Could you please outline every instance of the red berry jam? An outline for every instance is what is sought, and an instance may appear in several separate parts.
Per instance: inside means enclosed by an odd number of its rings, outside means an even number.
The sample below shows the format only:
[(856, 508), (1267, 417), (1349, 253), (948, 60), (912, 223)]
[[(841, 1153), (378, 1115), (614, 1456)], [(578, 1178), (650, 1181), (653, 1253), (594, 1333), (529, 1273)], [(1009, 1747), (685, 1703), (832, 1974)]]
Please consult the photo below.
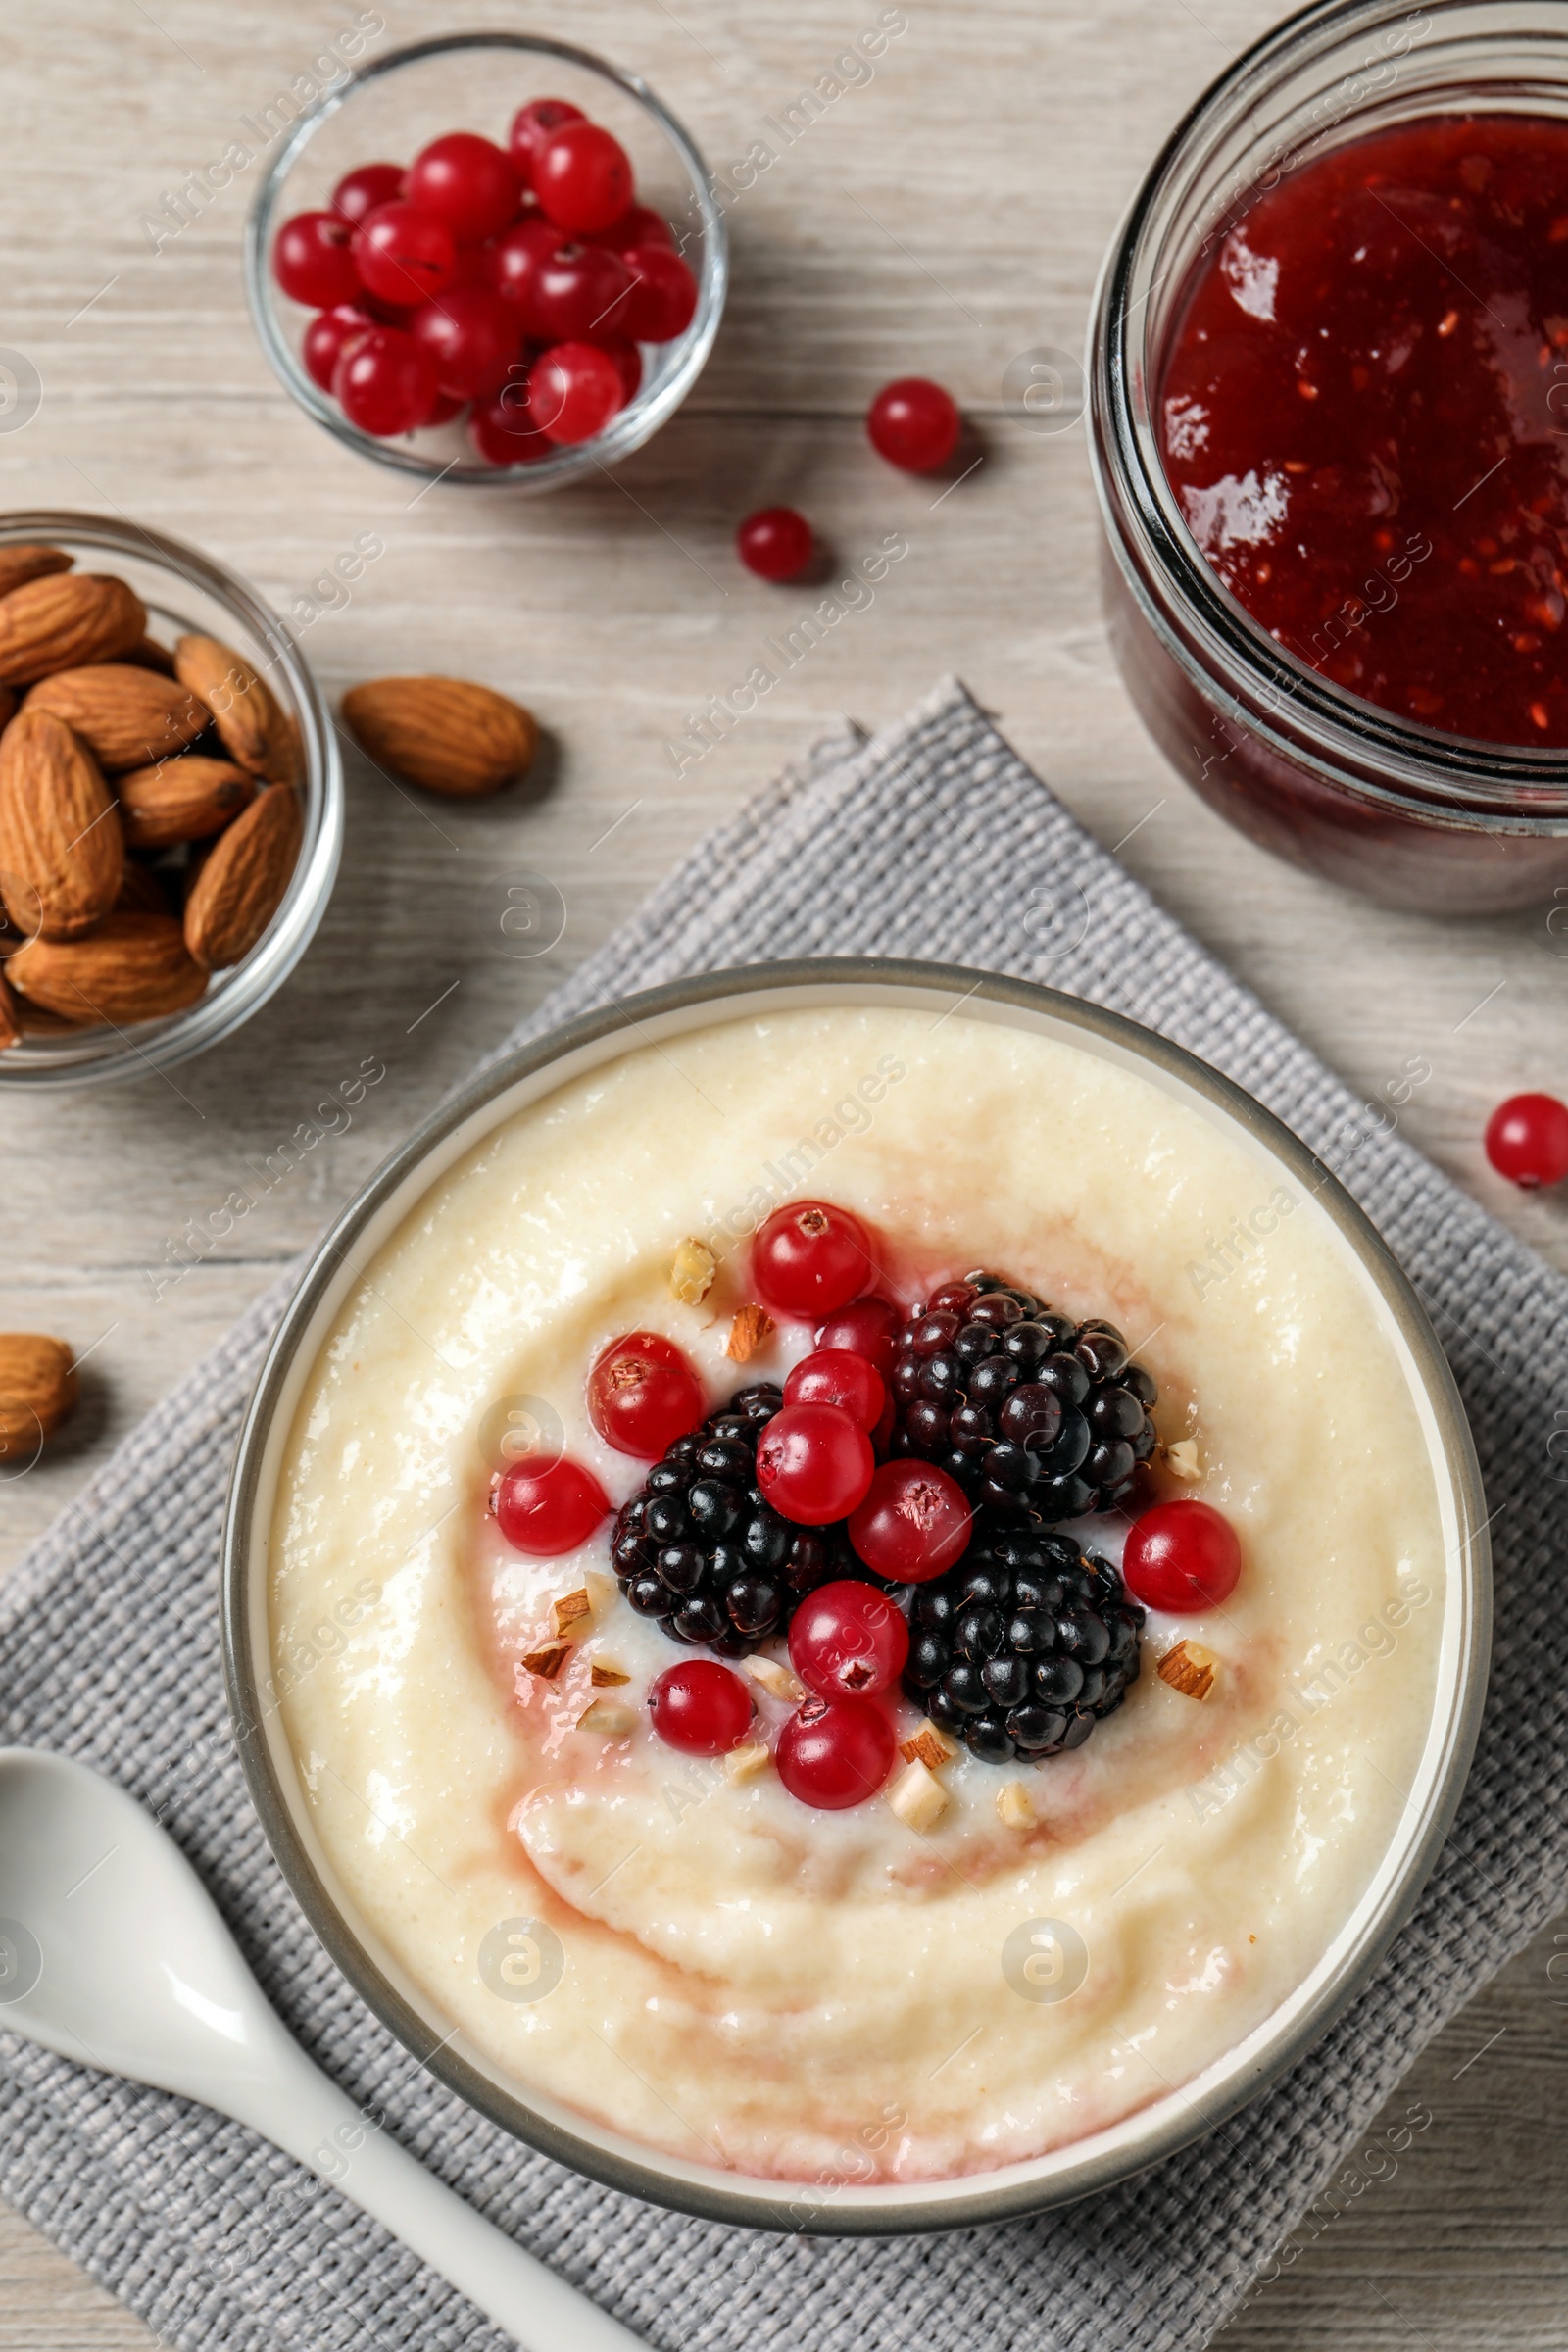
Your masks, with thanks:
[(576, 1549), (589, 1539), (610, 1511), (609, 1499), (592, 1472), (567, 1457), (523, 1456), (503, 1473), (495, 1496), (496, 1515), (503, 1535), (517, 1550), (534, 1557), (557, 1557)]
[(818, 1697), (807, 1701), (782, 1727), (775, 1749), (775, 1764), (781, 1783), (799, 1801), (822, 1809), (840, 1810), (861, 1803), (877, 1793), (891, 1771), (896, 1751), (895, 1736), (889, 1720), (875, 1703), (859, 1696), (828, 1700)]
[(850, 1413), (831, 1403), (786, 1404), (767, 1424), (757, 1447), (757, 1484), (766, 1503), (784, 1519), (803, 1526), (823, 1526), (847, 1516), (859, 1504), (872, 1481), (874, 1458), (869, 1438)]
[(1281, 646), (1335, 684), (1405, 720), (1489, 743), (1568, 747), (1568, 121), (1489, 113), (1409, 121), (1326, 149), (1257, 195), (1192, 274), (1165, 349), (1158, 393), (1164, 466), (1202, 553), (1228, 588)]
[(687, 1753), (711, 1757), (727, 1753), (745, 1740), (752, 1723), (752, 1700), (741, 1679), (729, 1668), (711, 1660), (693, 1660), (669, 1667), (657, 1677), (650, 1688), (649, 1702), (654, 1731), (663, 1742)]
[(1129, 1594), (1143, 1606), (1169, 1613), (1194, 1613), (1222, 1603), (1237, 1586), (1243, 1566), (1240, 1543), (1232, 1524), (1213, 1507), (1194, 1497), (1157, 1505), (1143, 1513), (1135, 1523), (1126, 1544), (1121, 1574)]
[(1494, 1169), (1523, 1189), (1534, 1190), (1555, 1185), (1568, 1176), (1568, 1106), (1554, 1097), (1539, 1093), (1519, 1094), (1500, 1104), (1488, 1123), (1485, 1139), (1486, 1153)]
[(649, 1461), (658, 1459), (671, 1444), (698, 1426), (708, 1409), (701, 1382), (680, 1348), (661, 1335), (639, 1330), (614, 1341), (599, 1355), (588, 1378), (587, 1393), (589, 1415), (596, 1432), (617, 1450)]
[(876, 1274), (870, 1238), (864, 1226), (850, 1212), (827, 1202), (794, 1201), (769, 1216), (757, 1235), (752, 1251), (752, 1275), (763, 1303), (777, 1314), (812, 1322), (847, 1304)]
[(800, 1603), (789, 1629), (789, 1653), (797, 1674), (809, 1690), (823, 1697), (871, 1696), (892, 1687), (904, 1671), (910, 1642), (906, 1619), (892, 1601), (874, 1587), (856, 1579), (839, 1579), (820, 1587)]

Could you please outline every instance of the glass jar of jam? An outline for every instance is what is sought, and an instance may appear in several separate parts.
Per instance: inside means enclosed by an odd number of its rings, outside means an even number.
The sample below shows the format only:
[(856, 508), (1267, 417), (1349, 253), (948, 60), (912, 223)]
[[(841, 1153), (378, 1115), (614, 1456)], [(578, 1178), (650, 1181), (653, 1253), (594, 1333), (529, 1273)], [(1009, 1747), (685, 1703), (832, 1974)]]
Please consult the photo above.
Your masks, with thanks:
[(1091, 335), (1091, 444), (1105, 531), (1105, 592), (1113, 645), (1133, 701), (1166, 756), (1210, 805), (1260, 845), (1389, 905), (1461, 914), (1550, 905), (1568, 878), (1568, 0), (1471, 0), (1414, 10), (1368, 0), (1307, 8), (1247, 52), (1195, 107), (1154, 163), (1105, 262)]

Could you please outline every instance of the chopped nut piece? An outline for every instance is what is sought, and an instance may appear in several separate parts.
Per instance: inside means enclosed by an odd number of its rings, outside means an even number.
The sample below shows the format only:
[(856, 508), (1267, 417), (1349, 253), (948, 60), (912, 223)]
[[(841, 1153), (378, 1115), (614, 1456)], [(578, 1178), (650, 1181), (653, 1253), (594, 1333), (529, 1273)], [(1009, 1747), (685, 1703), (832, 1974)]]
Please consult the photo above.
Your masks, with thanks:
[(577, 1720), (577, 1729), (611, 1739), (625, 1739), (636, 1729), (637, 1713), (628, 1706), (603, 1699), (593, 1701)]
[(749, 1303), (739, 1308), (732, 1321), (724, 1351), (730, 1359), (742, 1363), (747, 1362), (763, 1348), (775, 1329), (773, 1319), (757, 1303)]
[(669, 1286), (672, 1296), (680, 1302), (693, 1305), (700, 1303), (712, 1284), (716, 1270), (716, 1260), (711, 1250), (700, 1240), (688, 1236), (677, 1247), (670, 1271)]
[(1163, 1456), (1167, 1467), (1174, 1476), (1187, 1483), (1197, 1482), (1202, 1475), (1197, 1439), (1186, 1438), (1163, 1447)]
[(1183, 1695), (1199, 1700), (1206, 1699), (1215, 1682), (1216, 1666), (1208, 1652), (1183, 1639), (1158, 1661), (1157, 1672), (1160, 1679)]
[(590, 1665), (590, 1685), (595, 1688), (607, 1688), (624, 1686), (631, 1680), (628, 1674), (613, 1666), (595, 1660)]
[(790, 1703), (799, 1703), (806, 1695), (805, 1687), (790, 1669), (781, 1662), (759, 1655), (753, 1655), (742, 1661), (742, 1670), (772, 1697)]
[(931, 1828), (946, 1808), (949, 1800), (947, 1790), (922, 1761), (915, 1759), (909, 1763), (888, 1792), (888, 1802), (897, 1815), (914, 1832), (922, 1833)]
[(555, 1632), (558, 1637), (565, 1635), (569, 1628), (588, 1618), (593, 1610), (587, 1588), (579, 1589), (555, 1600), (551, 1606)]
[(745, 1743), (727, 1752), (722, 1760), (725, 1777), (734, 1785), (754, 1778), (766, 1768), (770, 1760), (769, 1750), (765, 1742), (758, 1741)]
[(549, 1680), (554, 1680), (572, 1647), (571, 1642), (558, 1640), (546, 1643), (523, 1656), (522, 1663), (529, 1672)]
[(1003, 1785), (997, 1793), (996, 1802), (998, 1814), (1004, 1827), (1020, 1831), (1035, 1827), (1037, 1819), (1032, 1793), (1022, 1780), (1011, 1780)]
[(921, 1724), (914, 1735), (901, 1743), (900, 1750), (906, 1762), (918, 1761), (934, 1771), (952, 1759), (956, 1752), (956, 1747), (933, 1723), (926, 1721)]

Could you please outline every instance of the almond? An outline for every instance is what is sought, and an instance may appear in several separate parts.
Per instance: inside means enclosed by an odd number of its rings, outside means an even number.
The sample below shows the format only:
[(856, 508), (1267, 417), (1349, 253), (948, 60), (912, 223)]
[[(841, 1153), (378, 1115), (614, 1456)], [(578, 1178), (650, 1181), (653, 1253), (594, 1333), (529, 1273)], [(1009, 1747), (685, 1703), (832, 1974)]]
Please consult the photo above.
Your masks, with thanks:
[(145, 634), (146, 614), (140, 600), (122, 580), (110, 576), (70, 572), (32, 578), (0, 597), (0, 681), (14, 685), (32, 683), (60, 670), (85, 663), (119, 661)]
[(77, 1398), (77, 1377), (71, 1349), (60, 1340), (35, 1334), (0, 1334), (0, 1460), (33, 1457), (41, 1444), (69, 1415)]
[(69, 724), (107, 771), (133, 769), (172, 757), (193, 741), (211, 721), (208, 708), (177, 682), (132, 664), (106, 662), (56, 672), (33, 687), (26, 698), (27, 709), (48, 710)]
[(687, 1237), (677, 1246), (669, 1275), (670, 1294), (680, 1302), (695, 1305), (701, 1303), (714, 1280), (717, 1265), (713, 1253), (705, 1243), (695, 1237)]
[(251, 803), (257, 790), (254, 779), (236, 763), (193, 754), (120, 775), (116, 780), (125, 841), (129, 848), (155, 848), (208, 838), (218, 833)]
[(740, 1363), (747, 1362), (767, 1345), (775, 1329), (774, 1321), (760, 1304), (749, 1302), (741, 1307), (732, 1319), (724, 1352), (730, 1359)]
[(0, 1053), (8, 1050), (21, 1042), (24, 1034), (20, 1009), (14, 993), (0, 968)]
[(74, 559), (64, 550), (44, 543), (24, 543), (0, 549), (0, 599), (31, 579), (72, 570)]
[(385, 678), (356, 687), (343, 697), (342, 714), (353, 736), (375, 763), (424, 788), (447, 797), (477, 797), (494, 792), (531, 766), (537, 744), (537, 726), (527, 710), (489, 688), (458, 679), (430, 675)]
[(1159, 1659), (1156, 1670), (1159, 1679), (1181, 1694), (1200, 1701), (1206, 1700), (1216, 1683), (1216, 1662), (1207, 1650), (1184, 1639), (1180, 1641)]
[(262, 937), (283, 898), (298, 857), (303, 830), (299, 799), (291, 785), (267, 788), (217, 839), (186, 901), (183, 932), (191, 955), (209, 970), (224, 969), (242, 960)]
[(187, 634), (177, 640), (174, 658), (176, 678), (210, 710), (226, 749), (236, 761), (254, 775), (284, 783), (294, 782), (297, 763), (288, 736), (288, 724), (269, 685), (243, 656), (215, 638)]
[(558, 1639), (549, 1642), (522, 1656), (522, 1664), (529, 1673), (547, 1680), (555, 1680), (573, 1646), (571, 1642)]
[(0, 892), (19, 930), (53, 940), (73, 939), (88, 929), (113, 906), (122, 876), (123, 847), (120, 816), (94, 759), (66, 723), (51, 713), (24, 709), (0, 736)]
[(33, 1004), (77, 1025), (104, 1022), (117, 1026), (165, 1016), (184, 1009), (203, 994), (208, 976), (186, 952), (179, 922), (173, 916), (132, 912), (108, 914), (87, 937), (67, 942), (38, 938), (12, 956), (6, 968), (13, 986)]

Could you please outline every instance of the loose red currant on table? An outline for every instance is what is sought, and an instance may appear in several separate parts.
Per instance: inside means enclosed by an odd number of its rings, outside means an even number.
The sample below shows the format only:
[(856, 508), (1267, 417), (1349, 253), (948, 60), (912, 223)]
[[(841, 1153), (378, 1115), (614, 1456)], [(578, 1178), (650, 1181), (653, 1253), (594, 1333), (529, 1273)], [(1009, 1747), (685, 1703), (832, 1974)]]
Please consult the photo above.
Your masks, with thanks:
[(973, 1513), (961, 1487), (945, 1471), (924, 1461), (901, 1459), (879, 1466), (860, 1504), (850, 1517), (848, 1532), (853, 1548), (868, 1567), (891, 1582), (926, 1583), (956, 1563), (969, 1543)]
[(778, 583), (796, 577), (810, 562), (815, 549), (810, 524), (795, 509), (780, 507), (757, 512), (741, 522), (736, 535), (737, 551), (743, 564), (758, 576)]
[(319, 313), (306, 330), (302, 344), (302, 356), (308, 374), (324, 390), (331, 391), (337, 363), (347, 340), (377, 323), (366, 308), (350, 303)]
[(841, 1810), (867, 1800), (884, 1785), (893, 1764), (897, 1744), (891, 1722), (875, 1703), (862, 1697), (815, 1698), (807, 1701), (784, 1725), (777, 1740), (774, 1761), (781, 1783), (799, 1801), (822, 1809)]
[(809, 1690), (821, 1697), (872, 1696), (893, 1687), (904, 1670), (909, 1647), (908, 1628), (902, 1613), (886, 1595), (858, 1579), (840, 1579), (822, 1586), (800, 1602), (789, 1629), (789, 1655), (797, 1673)]
[(586, 120), (581, 110), (568, 101), (547, 97), (531, 101), (518, 111), (512, 123), (509, 142), (513, 160), (525, 183), (531, 187), (534, 158), (546, 139), (567, 122), (579, 122)]
[(1170, 1613), (1192, 1613), (1222, 1603), (1234, 1590), (1242, 1572), (1242, 1549), (1234, 1527), (1218, 1510), (1195, 1497), (1156, 1505), (1141, 1515), (1134, 1524), (1125, 1547), (1121, 1574), (1128, 1592), (1143, 1606)]
[(406, 193), (409, 201), (445, 221), (455, 238), (465, 241), (481, 241), (511, 224), (522, 199), (522, 183), (515, 162), (491, 140), (475, 133), (457, 130), (437, 138), (420, 151), (410, 169)]
[(456, 242), (448, 225), (436, 217), (401, 200), (384, 204), (367, 215), (354, 235), (353, 250), (360, 280), (370, 293), (390, 303), (414, 306), (439, 293), (451, 282), (456, 267)]
[(495, 1511), (502, 1534), (517, 1549), (534, 1557), (557, 1557), (577, 1548), (592, 1536), (612, 1507), (598, 1480), (586, 1468), (567, 1457), (523, 1456), (502, 1475), (495, 1495)]
[(330, 208), (356, 226), (373, 210), (400, 197), (404, 191), (405, 173), (403, 166), (385, 162), (371, 162), (352, 170), (339, 181), (332, 194)]
[(542, 355), (530, 373), (530, 405), (540, 428), (555, 442), (573, 446), (591, 439), (603, 431), (625, 403), (622, 374), (612, 356), (592, 343), (575, 340), (558, 343)]
[(900, 1309), (888, 1300), (862, 1296), (837, 1310), (816, 1332), (816, 1345), (822, 1350), (847, 1350), (866, 1357), (885, 1379), (891, 1374), (897, 1351), (897, 1337), (905, 1319)]
[(353, 248), (354, 231), (350, 223), (333, 211), (300, 213), (284, 222), (277, 235), (272, 254), (273, 273), (284, 294), (293, 300), (317, 309), (325, 309), (352, 301), (361, 289)]
[(619, 143), (609, 130), (584, 119), (566, 122), (549, 133), (531, 153), (530, 180), (548, 217), (563, 228), (589, 233), (611, 227), (625, 213), (635, 196), (632, 167)]
[(1517, 1095), (1502, 1103), (1488, 1122), (1485, 1139), (1486, 1153), (1494, 1170), (1522, 1188), (1530, 1190), (1555, 1185), (1568, 1176), (1568, 1107), (1555, 1098), (1539, 1093)]
[(715, 1661), (698, 1659), (674, 1665), (661, 1673), (650, 1687), (649, 1703), (655, 1733), (667, 1744), (689, 1754), (715, 1756), (727, 1753), (745, 1740), (752, 1724), (753, 1706), (745, 1686), (734, 1672)]
[(790, 1370), (783, 1387), (786, 1404), (831, 1404), (845, 1410), (868, 1435), (874, 1432), (883, 1416), (888, 1394), (881, 1375), (863, 1354), (840, 1348), (819, 1349)]
[(752, 1249), (752, 1275), (763, 1303), (777, 1314), (813, 1322), (846, 1305), (876, 1274), (871, 1239), (863, 1224), (848, 1210), (820, 1201), (799, 1201), (775, 1211), (760, 1229)]
[(625, 249), (619, 256), (633, 282), (622, 320), (624, 331), (640, 342), (665, 342), (683, 333), (695, 315), (698, 299), (697, 279), (680, 256), (663, 244)]
[(372, 326), (345, 341), (333, 374), (332, 389), (348, 420), (364, 432), (380, 438), (397, 435), (425, 425), (438, 401), (438, 387), (434, 368), (426, 352), (409, 334), (397, 328)]
[(701, 1382), (685, 1354), (674, 1343), (656, 1333), (640, 1331), (618, 1338), (601, 1352), (590, 1373), (587, 1390), (589, 1415), (596, 1432), (617, 1450), (652, 1462), (703, 1420), (708, 1408)]
[(579, 340), (620, 332), (630, 282), (624, 264), (607, 249), (564, 238), (556, 231), (554, 247), (538, 256), (519, 298), (522, 318), (527, 332), (549, 342)]
[(961, 416), (950, 394), (931, 380), (912, 376), (890, 383), (878, 393), (868, 413), (867, 431), (875, 451), (888, 462), (911, 472), (924, 473), (941, 466), (951, 455), (958, 439)]
[(766, 1502), (781, 1516), (799, 1525), (819, 1526), (848, 1516), (861, 1500), (871, 1483), (875, 1462), (869, 1439), (849, 1413), (830, 1403), (786, 1404), (764, 1428), (756, 1451), (757, 1483)]
[(500, 390), (521, 349), (521, 336), (516, 310), (493, 290), (476, 286), (453, 287), (415, 313), (409, 331), (430, 359), (441, 392), (464, 399), (491, 397)]
[(467, 421), (469, 437), (477, 455), (485, 462), (498, 466), (537, 463), (555, 454), (556, 444), (534, 424), (527, 375), (519, 372), (493, 401), (474, 406)]

